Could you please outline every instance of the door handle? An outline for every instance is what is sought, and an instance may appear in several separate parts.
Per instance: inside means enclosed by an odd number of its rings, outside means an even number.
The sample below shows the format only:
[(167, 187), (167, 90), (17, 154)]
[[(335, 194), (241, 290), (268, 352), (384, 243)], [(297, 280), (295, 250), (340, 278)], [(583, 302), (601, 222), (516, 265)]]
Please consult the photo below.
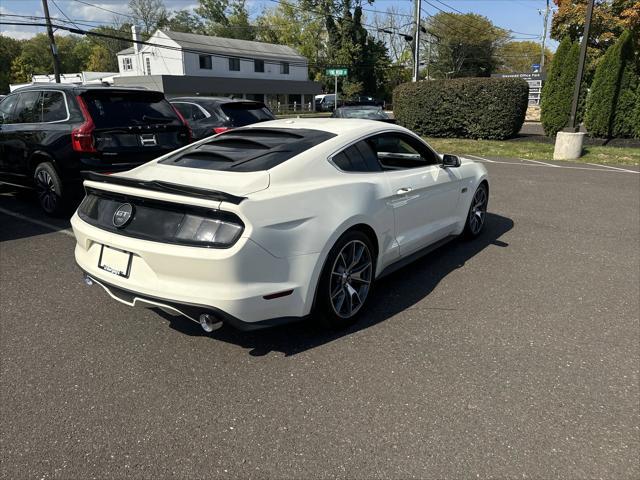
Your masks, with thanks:
[(396, 193), (398, 195), (402, 195), (408, 193), (412, 191), (412, 188), (410, 187), (404, 187), (399, 189), (398, 189)]

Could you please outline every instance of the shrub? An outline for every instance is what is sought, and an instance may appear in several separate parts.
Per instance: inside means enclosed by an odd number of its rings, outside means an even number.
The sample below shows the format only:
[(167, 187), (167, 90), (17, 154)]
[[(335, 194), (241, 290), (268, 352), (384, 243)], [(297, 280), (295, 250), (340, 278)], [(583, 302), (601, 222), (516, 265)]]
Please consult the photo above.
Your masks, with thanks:
[(402, 84), (393, 91), (394, 114), (398, 123), (422, 135), (441, 137), (451, 137), (497, 139), (505, 139), (516, 135), (523, 124), (528, 103), (528, 85), (524, 80), (499, 78), (459, 78), (461, 79), (424, 81)]
[(577, 73), (580, 49), (579, 44), (573, 42), (566, 36), (561, 42), (556, 53), (553, 58), (547, 78), (543, 87), (541, 101), (541, 120), (545, 133), (550, 136), (555, 135), (567, 125), (569, 120)]
[(599, 137), (630, 137), (637, 133), (637, 119), (635, 114), (636, 106), (640, 99), (637, 98), (638, 76), (635, 71), (633, 47), (631, 33), (626, 31), (620, 37), (616, 43), (607, 50), (597, 68), (587, 102), (587, 111), (585, 117), (585, 125), (590, 134)]

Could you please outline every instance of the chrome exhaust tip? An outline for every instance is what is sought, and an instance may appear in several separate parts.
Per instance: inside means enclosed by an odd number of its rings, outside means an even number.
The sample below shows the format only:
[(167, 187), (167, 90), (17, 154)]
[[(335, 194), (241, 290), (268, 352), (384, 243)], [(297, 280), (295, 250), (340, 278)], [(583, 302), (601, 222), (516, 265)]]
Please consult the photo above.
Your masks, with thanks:
[(93, 279), (87, 275), (85, 273), (84, 277), (84, 281), (86, 285), (91, 286), (94, 284)]
[(199, 322), (203, 330), (208, 333), (215, 331), (222, 327), (223, 323), (221, 320), (217, 320), (213, 315), (207, 313), (199, 315)]

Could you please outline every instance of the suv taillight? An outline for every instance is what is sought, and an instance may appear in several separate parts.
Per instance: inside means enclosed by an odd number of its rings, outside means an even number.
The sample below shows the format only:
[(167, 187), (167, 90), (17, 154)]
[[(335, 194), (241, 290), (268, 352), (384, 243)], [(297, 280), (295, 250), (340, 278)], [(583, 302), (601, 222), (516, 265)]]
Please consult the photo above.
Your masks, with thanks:
[(170, 103), (171, 106), (178, 117), (186, 128), (188, 132), (188, 143), (190, 143), (193, 139), (193, 133), (189, 125), (186, 121), (184, 117), (182, 115), (174, 105)]
[(72, 147), (74, 151), (83, 152), (96, 152), (93, 136), (93, 132), (95, 128), (94, 124), (85, 102), (81, 96), (76, 96), (79, 107), (84, 118), (84, 122), (78, 127), (72, 130), (71, 135)]

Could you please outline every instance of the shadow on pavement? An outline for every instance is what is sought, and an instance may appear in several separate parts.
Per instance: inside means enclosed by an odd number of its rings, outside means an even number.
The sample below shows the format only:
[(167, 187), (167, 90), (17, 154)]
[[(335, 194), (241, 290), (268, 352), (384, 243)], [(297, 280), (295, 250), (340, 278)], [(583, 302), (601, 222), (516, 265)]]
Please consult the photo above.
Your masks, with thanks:
[(514, 222), (510, 219), (499, 215), (488, 213), (484, 230), (480, 237), (471, 241), (455, 240), (376, 283), (370, 302), (357, 324), (347, 329), (338, 331), (328, 331), (316, 325), (312, 321), (302, 322), (280, 327), (252, 332), (240, 332), (227, 325), (210, 334), (205, 333), (199, 325), (180, 316), (175, 316), (156, 309), (158, 314), (169, 321), (171, 328), (188, 335), (199, 336), (210, 336), (214, 339), (238, 345), (249, 350), (251, 356), (262, 356), (272, 352), (280, 352), (290, 356), (322, 345), (384, 321), (414, 305), (429, 295), (442, 279), (490, 245), (508, 247), (507, 243), (500, 241), (500, 237), (513, 228)]

